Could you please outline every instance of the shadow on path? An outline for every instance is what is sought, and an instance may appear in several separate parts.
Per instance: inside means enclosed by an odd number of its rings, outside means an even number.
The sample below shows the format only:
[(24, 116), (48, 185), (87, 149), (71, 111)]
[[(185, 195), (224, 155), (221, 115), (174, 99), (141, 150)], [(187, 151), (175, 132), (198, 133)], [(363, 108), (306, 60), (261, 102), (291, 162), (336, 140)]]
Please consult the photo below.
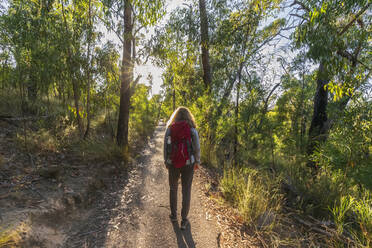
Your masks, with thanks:
[[(81, 212), (87, 212), (81, 216), (71, 228), (67, 234), (68, 238), (62, 248), (93, 247), (112, 247), (112, 244), (107, 244), (109, 232), (116, 229), (120, 230), (129, 227), (133, 230), (139, 230), (140, 224), (137, 217), (132, 215), (134, 209), (143, 209), (142, 194), (144, 185), (140, 179), (144, 177), (145, 169), (143, 165), (148, 164), (153, 156), (157, 151), (157, 147), (147, 144), (140, 153), (142, 155), (130, 166), (125, 168), (125, 170), (107, 179), (107, 188), (97, 193), (97, 200), (91, 203), (92, 204)], [(125, 237), (121, 239), (115, 236), (119, 242), (118, 247), (136, 247), (135, 243)], [(156, 128), (155, 134), (162, 130), (162, 125)]]
[(177, 238), (177, 242), (178, 248), (195, 248), (195, 243), (192, 236), (191, 230), (191, 226), (190, 222), (189, 224), (186, 229), (187, 230), (180, 230), (178, 223), (179, 222), (172, 222), (174, 232), (175, 232)]

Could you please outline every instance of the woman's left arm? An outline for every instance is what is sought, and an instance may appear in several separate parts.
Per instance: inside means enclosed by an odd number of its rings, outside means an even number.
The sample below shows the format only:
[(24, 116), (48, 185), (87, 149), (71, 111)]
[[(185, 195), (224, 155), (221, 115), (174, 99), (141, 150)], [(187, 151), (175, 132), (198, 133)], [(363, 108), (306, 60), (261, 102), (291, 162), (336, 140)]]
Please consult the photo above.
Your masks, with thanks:
[(196, 129), (194, 128), (191, 129), (193, 135), (192, 140), (192, 144), (195, 158), (195, 162), (198, 164), (200, 164), (200, 145), (198, 133)]

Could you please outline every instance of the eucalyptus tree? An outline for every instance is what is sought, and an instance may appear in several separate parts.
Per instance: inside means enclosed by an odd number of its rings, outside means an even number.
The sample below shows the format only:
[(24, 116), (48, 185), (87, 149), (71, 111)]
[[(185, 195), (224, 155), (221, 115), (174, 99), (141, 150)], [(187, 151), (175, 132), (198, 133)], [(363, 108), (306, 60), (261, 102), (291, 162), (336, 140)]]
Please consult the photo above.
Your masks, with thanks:
[(85, 75), (86, 87), (86, 115), (87, 119), (86, 128), (84, 134), (84, 139), (88, 136), (90, 131), (91, 113), (91, 97), (92, 89), (94, 89), (94, 78), (98, 73), (96, 69), (95, 58), (98, 45), (102, 35), (98, 28), (98, 22), (100, 17), (101, 19), (103, 15), (101, 2), (98, 0), (85, 0), (85, 13), (82, 13), (84, 17), (84, 28), (85, 34), (82, 40), (83, 43), (86, 43), (85, 53), (83, 67)]
[(120, 102), (117, 135), (117, 144), (123, 147), (125, 152), (127, 151), (128, 145), (128, 129), (129, 117), (130, 99), (132, 94), (139, 79), (133, 80), (133, 68), (135, 64), (139, 59), (136, 55), (136, 46), (139, 36), (141, 30), (155, 24), (164, 14), (163, 5), (164, 7), (164, 0), (149, 1), (131, 0), (118, 1), (114, 0), (103, 0), (106, 16), (104, 21), (108, 29), (116, 33), (123, 48), (120, 81), (121, 79)]
[[(237, 155), (239, 131), (238, 125), (239, 115), (239, 103), (242, 99), (241, 89), (243, 84), (244, 89), (250, 89), (249, 84), (253, 86), (256, 81), (255, 72), (266, 56), (270, 56), (263, 49), (280, 33), (285, 23), (283, 19), (276, 19), (271, 23), (266, 21), (268, 17), (272, 16), (279, 8), (280, 1), (232, 1), (228, 7), (223, 7), (216, 5), (217, 9), (225, 8), (220, 23), (216, 28), (216, 31), (212, 37), (211, 48), (211, 56), (213, 61), (214, 87), (213, 91), (216, 102), (213, 118), (214, 122), (211, 122), (211, 130), (215, 130), (220, 119), (230, 108), (231, 96), (234, 91), (235, 97), (233, 132), (232, 133), (233, 150), (232, 157), (236, 160)], [(216, 133), (211, 133), (209, 138), (211, 144), (215, 143)], [(244, 97), (250, 97), (249, 94), (244, 94)]]
[(309, 133), (308, 154), (312, 154), (317, 146), (318, 142), (324, 142), (327, 138), (328, 132), (332, 125), (332, 121), (328, 117), (327, 107), (328, 103), (328, 93), (329, 89), (336, 94), (336, 99), (339, 98), (339, 104), (341, 111), (345, 108), (350, 98), (351, 93), (359, 88), (361, 84), (366, 83), (370, 75), (370, 67), (371, 55), (367, 52), (370, 48), (369, 40), (371, 39), (370, 27), (370, 23), (371, 16), (366, 14), (371, 5), (370, 1), (363, 0), (353, 1), (302, 1), (294, 0), (293, 5), (295, 10), (294, 14), (301, 20), (293, 37), (298, 47), (303, 47), (307, 48), (307, 57), (312, 61), (319, 64), (317, 75), (317, 87), (314, 99), (314, 110)]
[[(77, 120), (78, 126), (81, 136), (88, 136), (90, 125), (90, 96), (92, 76), (91, 54), (92, 46), (96, 45), (98, 41), (98, 33), (94, 31), (97, 20), (96, 16), (100, 16), (100, 2), (93, 0), (85, 0), (66, 2), (64, 0), (60, 0), (55, 6), (61, 15), (62, 24), (61, 25), (64, 42), (61, 46), (66, 56), (66, 65), (68, 73), (68, 81), (70, 81), (72, 85), (74, 101), (74, 112)], [(82, 93), (85, 86), (87, 86), (87, 92), (86, 111), (82, 110), (80, 103)], [(87, 115), (87, 129), (84, 131), (83, 117)], [(88, 46), (84, 46), (86, 42)]]
[[(229, 125), (233, 127), (238, 119), (239, 111), (239, 102), (244, 94), (240, 94), (241, 85), (250, 82), (249, 76), (254, 70), (252, 65), (258, 65), (262, 57), (264, 47), (271, 41), (281, 29), (285, 21), (280, 19), (264, 27), (263, 22), (277, 10), (281, 1), (265, 1), (263, 5), (260, 1), (229, 1), (211, 2), (205, 1), (205, 7), (201, 1), (198, 5), (192, 4), (180, 7), (173, 12), (167, 24), (157, 30), (151, 45), (154, 49), (154, 53), (160, 62), (159, 66), (166, 66), (165, 81), (165, 86), (168, 91), (165, 101), (173, 99), (169, 94), (180, 95), (176, 102), (192, 107), (200, 125), (201, 138), (209, 161), (215, 145), (220, 141), (216, 137), (226, 133), (218, 128), (223, 120), (227, 121), (226, 115), (231, 107), (231, 96), (235, 91), (235, 121)], [(213, 69), (213, 84), (207, 85), (205, 79), (208, 74), (204, 69), (209, 67)], [(205, 15), (207, 15), (208, 35), (206, 40), (205, 27)], [(205, 56), (207, 49), (209, 54), (209, 66), (205, 64)], [(169, 75), (175, 75), (176, 80)], [(208, 49), (204, 46), (207, 41)], [(207, 94), (203, 93), (207, 87)], [(236, 136), (240, 135), (236, 129)], [(194, 8), (197, 11), (189, 11)], [(189, 94), (184, 94), (185, 90)]]

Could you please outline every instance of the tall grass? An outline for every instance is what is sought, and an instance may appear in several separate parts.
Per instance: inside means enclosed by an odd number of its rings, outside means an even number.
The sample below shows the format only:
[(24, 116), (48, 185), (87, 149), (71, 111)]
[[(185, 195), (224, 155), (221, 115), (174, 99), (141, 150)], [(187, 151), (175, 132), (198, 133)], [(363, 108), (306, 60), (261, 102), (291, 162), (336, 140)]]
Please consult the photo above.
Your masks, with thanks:
[(345, 224), (346, 215), (352, 208), (354, 204), (354, 198), (349, 196), (343, 196), (345, 197), (341, 197), (340, 202), (339, 204), (335, 204), (335, 205), (331, 210), (335, 224), (336, 225), (338, 234), (343, 234), (345, 226), (348, 224), (346, 222)]
[(85, 140), (80, 140), (74, 144), (71, 145), (71, 151), (77, 156), (86, 161), (99, 161), (103, 162), (116, 161), (123, 159), (123, 154), (121, 148), (117, 146), (113, 140), (106, 138), (101, 139), (97, 138), (92, 138)]
[(352, 178), (348, 178), (346, 173), (341, 170), (333, 170), (326, 166), (320, 168), (317, 175), (313, 175), (304, 163), (283, 163), (280, 168), (282, 174), (295, 190), (298, 195), (297, 199), (289, 199), (294, 208), (302, 210), (304, 214), (315, 216), (319, 219), (328, 220), (333, 222), (336, 228), (336, 232), (339, 237), (334, 237), (331, 247), (343, 245), (339, 238), (342, 236), (352, 238), (358, 247), (370, 247), (372, 238), (372, 203), (371, 194), (369, 190), (355, 183)]
[(265, 171), (261, 170), (261, 171), (253, 169), (240, 169), (230, 168), (225, 170), (223, 176), (220, 182), (220, 188), (223, 195), (228, 202), (238, 209), (243, 218), (246, 223), (250, 223), (260, 227), (267, 227), (274, 223), (275, 216), (280, 212), (283, 200), (283, 195), (279, 192), (281, 179), (272, 177)]
[(355, 199), (354, 197), (348, 196), (341, 197), (339, 202), (335, 204), (333, 208), (330, 208), (337, 230), (338, 235), (341, 235), (350, 233), (357, 244), (361, 247), (370, 247), (372, 244), (372, 201), (370, 193), (368, 191), (364, 191), (360, 199)]
[(360, 200), (356, 201), (354, 205), (354, 211), (356, 214), (357, 223), (358, 223), (360, 228), (360, 232), (353, 236), (357, 236), (360, 241), (360, 243), (364, 245), (366, 247), (371, 247), (372, 243), (372, 200), (371, 195), (369, 192), (365, 192), (363, 196)]

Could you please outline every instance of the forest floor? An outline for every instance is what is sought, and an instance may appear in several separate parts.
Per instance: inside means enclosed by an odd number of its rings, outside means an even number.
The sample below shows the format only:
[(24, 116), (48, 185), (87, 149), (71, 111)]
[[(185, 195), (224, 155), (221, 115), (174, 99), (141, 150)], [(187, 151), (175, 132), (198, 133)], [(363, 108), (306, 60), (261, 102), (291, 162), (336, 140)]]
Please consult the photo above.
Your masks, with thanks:
[[(247, 229), (234, 210), (221, 203), (217, 187), (216, 173), (202, 167), (195, 171), (192, 190), (191, 208), (189, 216), (190, 226), (182, 232), (179, 228), (180, 220), (174, 225), (169, 218), (169, 191), (167, 173), (162, 157), (162, 147), (165, 128), (164, 124), (160, 124), (147, 145), (137, 157), (126, 168), (124, 165), (82, 160), (65, 151), (42, 153), (32, 153), (21, 150), (15, 139), (17, 128), (4, 122), (0, 123), (0, 247), (143, 247), (258, 247), (262, 247), (262, 240)], [(181, 196), (179, 187), (179, 210)]]

